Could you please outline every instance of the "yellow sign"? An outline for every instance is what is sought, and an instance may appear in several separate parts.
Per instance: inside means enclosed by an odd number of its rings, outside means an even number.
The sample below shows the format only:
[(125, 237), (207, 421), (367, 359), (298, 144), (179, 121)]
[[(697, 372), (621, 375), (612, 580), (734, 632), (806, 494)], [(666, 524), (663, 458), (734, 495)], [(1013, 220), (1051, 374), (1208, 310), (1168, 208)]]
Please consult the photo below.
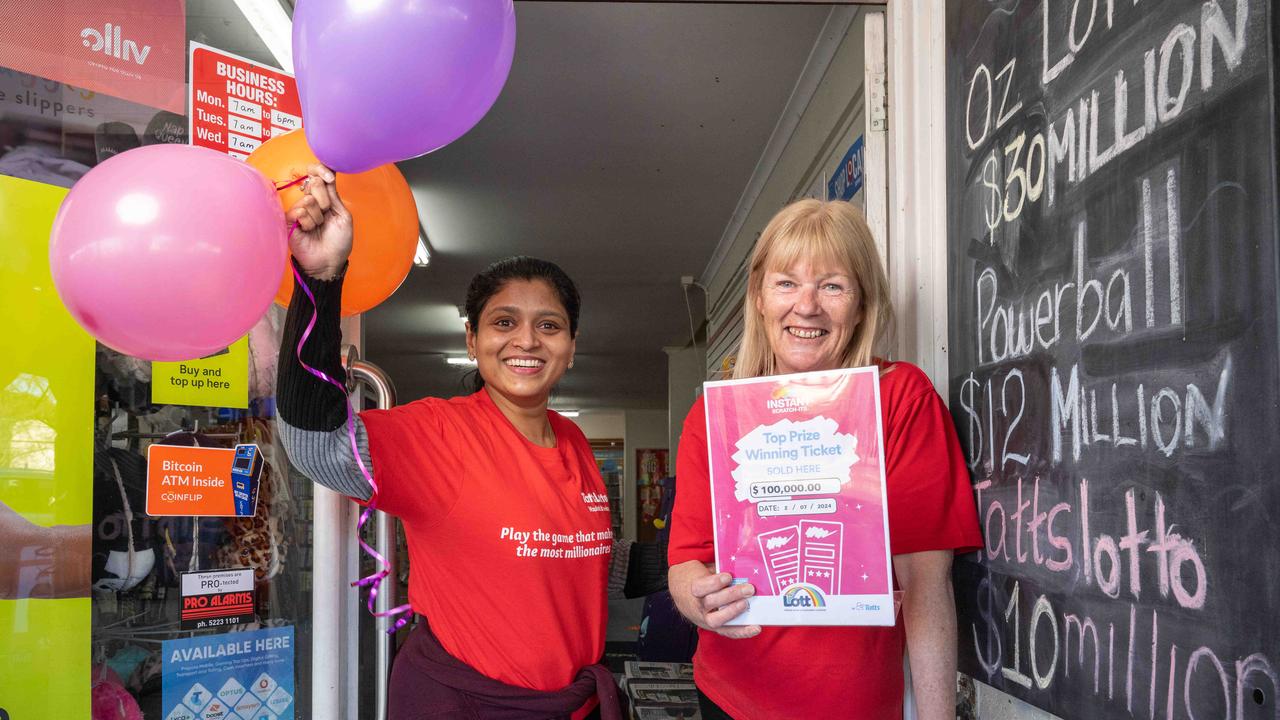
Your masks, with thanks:
[(244, 337), (230, 346), (226, 351), (206, 358), (177, 362), (153, 362), (152, 367), (152, 403), (166, 404), (231, 408), (248, 408), (248, 338)]
[(0, 692), (0, 718), (86, 718), (90, 717), (91, 604), (89, 588), (92, 539), (93, 418), (95, 343), (75, 322), (60, 301), (50, 276), (48, 244), (53, 218), (66, 192), (63, 188), (0, 176), (0, 307), (5, 308), (7, 341), (0, 355), (0, 548)]

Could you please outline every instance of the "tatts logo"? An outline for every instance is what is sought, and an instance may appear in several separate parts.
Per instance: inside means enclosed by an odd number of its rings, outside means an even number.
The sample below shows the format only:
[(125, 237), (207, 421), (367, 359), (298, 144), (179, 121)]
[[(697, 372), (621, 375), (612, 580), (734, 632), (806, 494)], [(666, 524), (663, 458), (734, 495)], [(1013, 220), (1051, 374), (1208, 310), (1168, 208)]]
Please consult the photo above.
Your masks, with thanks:
[(782, 593), (782, 601), (784, 609), (793, 610), (825, 610), (826, 604), (823, 593), (815, 586), (801, 583), (788, 586)]
[(770, 399), (766, 401), (766, 406), (775, 414), (782, 414), (786, 413), (799, 412), (807, 410), (807, 405), (803, 400), (790, 396), (790, 390), (788, 386), (784, 385), (780, 385), (772, 391)]
[(139, 66), (144, 65), (151, 50), (151, 45), (144, 45), (139, 49), (138, 44), (132, 40), (122, 40), (122, 27), (107, 22), (100, 33), (96, 28), (84, 28), (80, 33), (83, 45), (94, 52), (101, 52), (108, 56), (127, 61), (131, 60)]

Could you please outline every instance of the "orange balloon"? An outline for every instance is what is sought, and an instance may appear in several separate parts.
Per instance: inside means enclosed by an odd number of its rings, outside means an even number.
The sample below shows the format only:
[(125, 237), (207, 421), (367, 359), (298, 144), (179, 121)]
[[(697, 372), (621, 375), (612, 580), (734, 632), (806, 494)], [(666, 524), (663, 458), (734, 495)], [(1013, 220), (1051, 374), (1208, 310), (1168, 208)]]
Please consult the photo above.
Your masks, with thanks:
[[(355, 230), (352, 251), (344, 282), (340, 313), (345, 317), (367, 311), (387, 299), (402, 283), (413, 264), (419, 229), (415, 199), (404, 177), (392, 163), (358, 174), (337, 174), (337, 189), (343, 203), (352, 215)], [(296, 130), (270, 139), (253, 151), (246, 161), (279, 186), (305, 176), (309, 166), (320, 163), (309, 147), (302, 130)], [(294, 285), (292, 266), (286, 269), (275, 302), (287, 307), (292, 297)], [(296, 185), (279, 191), (280, 202), (287, 212), (302, 196), (301, 185)]]

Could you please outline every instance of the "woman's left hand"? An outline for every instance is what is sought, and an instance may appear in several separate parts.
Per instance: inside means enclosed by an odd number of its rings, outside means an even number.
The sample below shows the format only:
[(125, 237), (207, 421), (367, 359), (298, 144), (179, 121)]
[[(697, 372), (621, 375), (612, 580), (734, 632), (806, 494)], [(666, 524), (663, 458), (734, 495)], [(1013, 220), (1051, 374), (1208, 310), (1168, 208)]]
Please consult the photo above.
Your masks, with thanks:
[(953, 551), (948, 550), (923, 552), (893, 556), (895, 574), (904, 593), (902, 610), (912, 679), (912, 686), (920, 720), (949, 720), (955, 713), (958, 633), (951, 574)]

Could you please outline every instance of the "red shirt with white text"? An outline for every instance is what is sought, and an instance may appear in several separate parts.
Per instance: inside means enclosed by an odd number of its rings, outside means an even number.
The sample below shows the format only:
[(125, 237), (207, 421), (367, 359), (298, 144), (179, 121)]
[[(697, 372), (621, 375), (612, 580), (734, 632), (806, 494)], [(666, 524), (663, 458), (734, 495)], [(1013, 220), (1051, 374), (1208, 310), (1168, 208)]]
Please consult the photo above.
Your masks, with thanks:
[[(702, 629), (694, 661), (696, 685), (718, 705), (738, 720), (760, 720), (802, 718), (864, 718), (868, 720), (902, 717), (904, 632), (901, 616), (895, 627), (766, 627), (754, 638), (736, 641)], [(935, 550), (969, 551), (980, 548), (981, 540), (970, 480), (949, 412), (925, 375), (912, 364), (896, 363), (880, 377), (891, 554), (896, 555)], [(692, 560), (713, 564), (714, 554), (704, 401), (699, 397), (686, 417), (677, 460), (678, 489), (672, 519), (669, 553), (671, 566)]]

